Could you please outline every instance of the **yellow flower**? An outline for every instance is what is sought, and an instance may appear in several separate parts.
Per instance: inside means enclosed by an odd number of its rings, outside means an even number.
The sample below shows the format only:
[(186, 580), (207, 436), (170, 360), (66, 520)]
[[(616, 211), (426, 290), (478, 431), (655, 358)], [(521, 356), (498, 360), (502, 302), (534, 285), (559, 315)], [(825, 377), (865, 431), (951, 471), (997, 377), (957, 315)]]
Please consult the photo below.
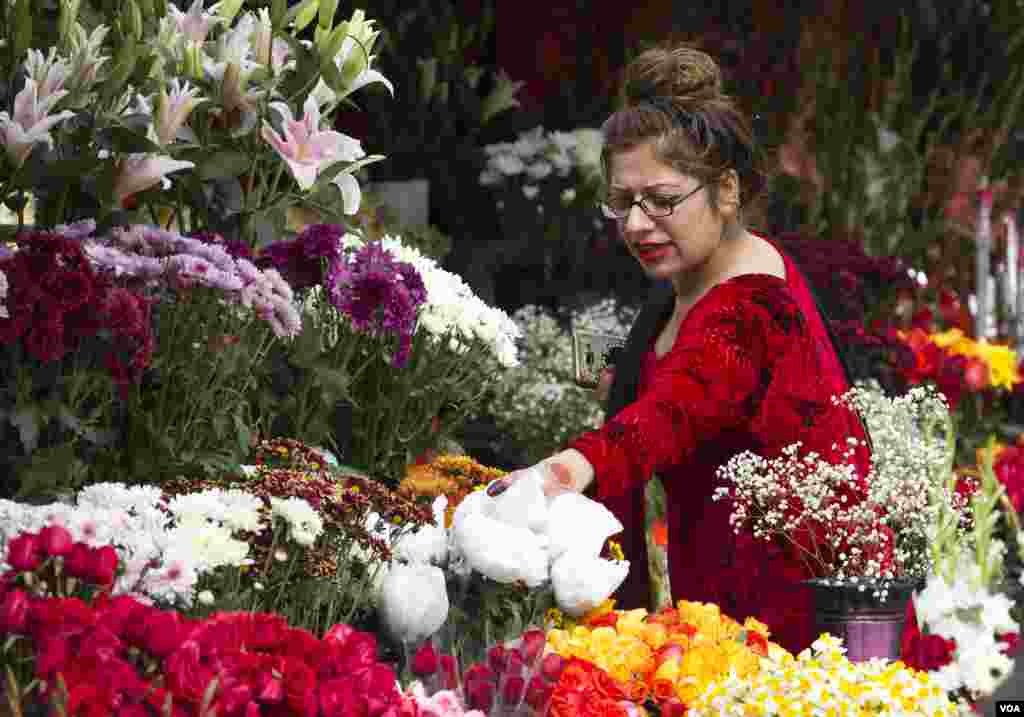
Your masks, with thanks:
[(608, 545), (609, 547), (609, 552), (612, 559), (617, 561), (621, 561), (625, 560), (624, 553), (620, 544), (615, 541), (609, 541)]
[(941, 348), (947, 348), (961, 342), (965, 339), (963, 332), (959, 329), (954, 328), (944, 332), (932, 334), (928, 337), (932, 343)]
[(750, 631), (759, 633), (766, 638), (770, 636), (770, 632), (769, 627), (765, 624), (752, 617), (747, 617), (743, 624), (744, 629)]
[(557, 628), (562, 628), (564, 625), (564, 620), (562, 612), (556, 608), (551, 608), (546, 613), (545, 618), (545, 622)]
[(1020, 383), (1021, 378), (1017, 370), (1017, 357), (1015, 352), (1007, 346), (989, 344), (986, 340), (978, 343), (978, 352), (983, 360), (988, 364), (990, 371), (990, 383), (995, 388), (1004, 388), (1008, 390), (1012, 389), (1015, 384)]

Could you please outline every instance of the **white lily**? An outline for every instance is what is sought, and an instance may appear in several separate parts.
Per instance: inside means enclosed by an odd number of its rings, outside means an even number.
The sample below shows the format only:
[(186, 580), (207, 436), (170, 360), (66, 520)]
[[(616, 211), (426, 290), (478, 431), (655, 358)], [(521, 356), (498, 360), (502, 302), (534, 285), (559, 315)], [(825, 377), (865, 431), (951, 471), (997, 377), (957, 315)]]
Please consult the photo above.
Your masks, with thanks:
[(118, 206), (122, 205), (125, 199), (137, 193), (150, 188), (165, 179), (166, 175), (194, 167), (192, 162), (177, 160), (167, 156), (143, 154), (136, 154), (128, 157), (119, 163), (113, 189), (114, 199)]
[(334, 130), (323, 130), (319, 129), (320, 111), (318, 100), (311, 94), (304, 104), (304, 116), (297, 120), (288, 105), (281, 102), (272, 102), (270, 106), (282, 116), (282, 134), (275, 131), (270, 124), (264, 122), (261, 135), (278, 153), (285, 161), (296, 181), (303, 190), (309, 189), (315, 182), (320, 172), (336, 162), (343, 161), (351, 162), (364, 157), (365, 153), (357, 140)]
[(74, 116), (73, 112), (67, 110), (51, 115), (49, 113), (53, 105), (68, 93), (63, 90), (57, 91), (44, 98), (40, 98), (36, 80), (28, 79), (24, 88), (15, 98), (13, 119), (7, 112), (0, 112), (0, 141), (15, 167), (20, 167), (25, 161), (36, 144), (44, 143), (53, 146), (52, 128), (61, 122)]

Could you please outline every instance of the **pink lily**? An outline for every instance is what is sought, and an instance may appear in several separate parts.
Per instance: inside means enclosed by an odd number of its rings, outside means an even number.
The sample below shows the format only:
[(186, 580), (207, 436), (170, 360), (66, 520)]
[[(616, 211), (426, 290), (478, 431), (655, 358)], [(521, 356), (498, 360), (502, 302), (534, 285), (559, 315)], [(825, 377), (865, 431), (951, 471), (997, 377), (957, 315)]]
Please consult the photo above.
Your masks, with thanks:
[(117, 206), (123, 206), (126, 199), (137, 193), (150, 188), (163, 180), (167, 174), (194, 167), (193, 162), (175, 160), (170, 157), (144, 154), (134, 154), (119, 162), (113, 189), (114, 198)]
[(312, 186), (322, 170), (339, 161), (354, 161), (366, 155), (359, 142), (354, 139), (336, 131), (319, 129), (320, 111), (316, 97), (312, 93), (304, 103), (304, 116), (299, 120), (295, 119), (290, 107), (286, 103), (276, 102), (270, 104), (282, 117), (282, 135), (275, 131), (265, 120), (260, 134), (285, 161), (300, 188), (306, 190)]
[(35, 144), (42, 143), (52, 146), (53, 140), (50, 130), (59, 123), (75, 115), (72, 111), (64, 111), (50, 116), (49, 111), (67, 92), (62, 90), (55, 92), (47, 97), (40, 97), (39, 89), (35, 80), (28, 79), (24, 88), (15, 98), (13, 119), (7, 112), (0, 112), (0, 142), (16, 168), (21, 166), (26, 160)]

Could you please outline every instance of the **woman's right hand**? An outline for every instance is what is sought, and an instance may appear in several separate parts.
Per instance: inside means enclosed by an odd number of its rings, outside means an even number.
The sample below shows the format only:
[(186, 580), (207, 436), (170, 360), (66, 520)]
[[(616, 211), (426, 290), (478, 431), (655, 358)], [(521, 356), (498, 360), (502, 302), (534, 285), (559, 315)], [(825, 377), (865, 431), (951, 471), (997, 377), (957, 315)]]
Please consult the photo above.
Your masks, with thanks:
[(564, 465), (556, 461), (544, 461), (528, 468), (514, 471), (491, 483), (487, 489), (488, 495), (493, 497), (501, 494), (514, 482), (526, 476), (528, 472), (535, 469), (541, 471), (543, 478), (543, 491), (546, 496), (553, 497), (565, 493), (578, 491), (573, 480), (570, 470)]

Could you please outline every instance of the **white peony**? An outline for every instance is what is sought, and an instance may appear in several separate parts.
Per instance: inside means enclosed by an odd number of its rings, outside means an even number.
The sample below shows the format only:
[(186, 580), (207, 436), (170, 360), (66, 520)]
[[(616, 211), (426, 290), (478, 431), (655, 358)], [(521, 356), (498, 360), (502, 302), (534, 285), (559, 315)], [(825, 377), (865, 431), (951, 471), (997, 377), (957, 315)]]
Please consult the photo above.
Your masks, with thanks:
[(551, 566), (551, 581), (559, 608), (572, 616), (578, 617), (595, 608), (610, 596), (622, 583), (628, 574), (629, 562), (606, 560), (583, 551), (570, 550), (562, 554)]

